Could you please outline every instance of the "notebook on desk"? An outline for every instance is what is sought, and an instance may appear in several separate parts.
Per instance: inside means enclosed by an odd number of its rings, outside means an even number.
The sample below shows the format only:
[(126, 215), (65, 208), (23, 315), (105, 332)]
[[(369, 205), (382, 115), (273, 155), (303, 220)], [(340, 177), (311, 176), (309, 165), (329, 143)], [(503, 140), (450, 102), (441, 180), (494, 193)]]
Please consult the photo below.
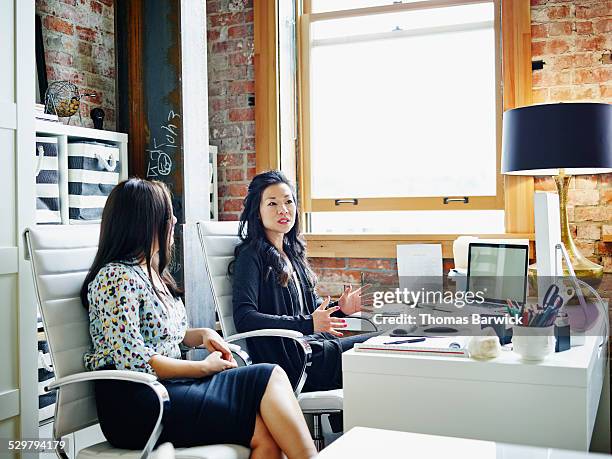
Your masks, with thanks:
[[(362, 343), (355, 344), (354, 348), (356, 352), (399, 354), (428, 355), (454, 357), (470, 357), (467, 348), (469, 337), (463, 336), (438, 336), (426, 337), (408, 336), (404, 338), (400, 338), (387, 336), (375, 336)], [(416, 340), (424, 338), (424, 340), (416, 342), (407, 342)]]

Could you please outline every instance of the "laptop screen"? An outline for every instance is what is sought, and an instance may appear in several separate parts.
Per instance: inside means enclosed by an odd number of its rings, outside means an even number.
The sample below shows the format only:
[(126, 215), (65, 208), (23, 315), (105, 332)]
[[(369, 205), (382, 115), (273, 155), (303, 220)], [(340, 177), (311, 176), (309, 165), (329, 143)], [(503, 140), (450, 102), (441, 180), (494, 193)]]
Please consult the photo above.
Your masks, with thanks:
[(505, 305), (507, 299), (524, 303), (526, 298), (528, 259), (528, 245), (514, 244), (473, 243), (469, 244), (467, 281), (467, 290), (472, 292), (481, 291), (486, 301)]

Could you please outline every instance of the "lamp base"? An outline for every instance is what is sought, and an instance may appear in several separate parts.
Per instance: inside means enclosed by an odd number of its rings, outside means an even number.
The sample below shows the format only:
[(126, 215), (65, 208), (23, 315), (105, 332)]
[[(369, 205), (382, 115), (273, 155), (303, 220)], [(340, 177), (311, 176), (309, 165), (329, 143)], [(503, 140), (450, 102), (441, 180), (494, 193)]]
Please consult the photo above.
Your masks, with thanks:
[[(603, 278), (603, 266), (594, 263), (587, 259), (582, 257), (588, 263), (584, 263), (582, 260), (579, 262), (573, 260), (570, 253), (570, 258), (577, 278), (578, 278), (586, 282), (594, 288), (597, 289), (601, 283)], [(537, 286), (537, 267), (535, 263), (528, 267), (528, 275), (532, 286)], [(566, 266), (563, 266), (563, 276), (565, 277), (569, 276), (569, 271)]]
[[(591, 261), (581, 254), (574, 241), (570, 230), (567, 209), (568, 196), (572, 175), (566, 175), (564, 169), (559, 169), (559, 174), (554, 177), (555, 182), (559, 196), (561, 235), (561, 241), (564, 245), (577, 278), (589, 283), (592, 287), (597, 288), (601, 283), (603, 276), (603, 266), (597, 264)], [(563, 269), (563, 275), (568, 276), (569, 272), (565, 266)]]

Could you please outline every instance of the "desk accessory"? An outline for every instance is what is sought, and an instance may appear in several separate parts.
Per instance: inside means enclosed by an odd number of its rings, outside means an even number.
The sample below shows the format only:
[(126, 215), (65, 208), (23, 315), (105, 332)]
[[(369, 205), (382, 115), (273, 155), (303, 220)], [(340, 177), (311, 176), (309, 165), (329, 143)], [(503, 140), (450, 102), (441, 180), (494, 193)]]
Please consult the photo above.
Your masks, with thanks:
[(90, 117), (92, 120), (95, 129), (103, 129), (103, 125), (105, 114), (104, 110), (98, 107), (94, 108), (90, 111)]
[(482, 336), (476, 336), (472, 337), (468, 344), (468, 350), (471, 358), (482, 360), (494, 358), (500, 354), (501, 350), (501, 345), (500, 340), (495, 330), (491, 327), (487, 327), (482, 331), (486, 334)]
[[(570, 231), (567, 210), (567, 200), (570, 182), (573, 175), (590, 174), (599, 174), (612, 172), (612, 105), (603, 103), (556, 103), (530, 106), (509, 110), (504, 113), (503, 126), (503, 148), (502, 173), (506, 174), (536, 176), (553, 176), (558, 190), (560, 205), (561, 240), (567, 249), (570, 260), (578, 277), (596, 286), (602, 281), (603, 267), (589, 260), (580, 253), (575, 244)], [(536, 275), (536, 269), (534, 265), (530, 269), (530, 275)]]
[(564, 312), (560, 312), (557, 316), (554, 326), (554, 333), (556, 341), (555, 348), (555, 352), (560, 352), (564, 351), (569, 350), (571, 346), (570, 339), (570, 328), (568, 315)]
[[(508, 313), (512, 315), (522, 317), (525, 326), (513, 326), (513, 340), (514, 350), (526, 360), (541, 360), (551, 352), (551, 345), (558, 352), (569, 349), (572, 343), (570, 333), (573, 322), (585, 328), (578, 331), (584, 332), (591, 329), (600, 317), (603, 319), (603, 327), (601, 347), (607, 342), (609, 330), (608, 312), (599, 293), (588, 283), (578, 278), (572, 265), (570, 257), (562, 242), (555, 245), (555, 258), (561, 255), (566, 263), (570, 281), (575, 285), (572, 290), (554, 283), (550, 285), (544, 296), (543, 305), (524, 305), (520, 307), (514, 301), (508, 300)], [(596, 299), (596, 305), (587, 303), (584, 297), (583, 289), (589, 291)], [(576, 294), (579, 306), (567, 306), (567, 301)], [(581, 324), (578, 320), (582, 315), (585, 321)], [(555, 344), (558, 335), (562, 342)], [(555, 259), (555, 266), (560, 266), (560, 262)]]
[(454, 357), (469, 357), (469, 352), (467, 346), (470, 338), (462, 336), (448, 336), (415, 337), (405, 340), (408, 342), (393, 341), (389, 342), (389, 336), (375, 336), (362, 343), (355, 344), (354, 348), (356, 352), (383, 353), (413, 355), (428, 355)]
[(520, 355), (523, 360), (532, 361), (540, 361), (554, 351), (555, 347), (554, 326), (543, 327), (523, 326), (514, 326), (512, 342), (514, 351)]
[(78, 113), (80, 124), (83, 125), (80, 110), (80, 100), (84, 97), (96, 97), (95, 93), (86, 94), (86, 93), (81, 94), (77, 86), (73, 83), (69, 81), (55, 81), (48, 86), (44, 96), (45, 100), (45, 112), (53, 114), (59, 117), (68, 117), (68, 125), (72, 116)]
[(399, 280), (399, 286), (400, 290), (417, 291), (423, 288), (428, 291), (442, 291), (443, 282), (442, 281), (443, 270), (442, 255), (442, 248), (441, 244), (406, 244), (406, 245), (396, 245), (397, 259), (397, 265)]
[[(608, 341), (609, 327), (609, 321), (608, 310), (599, 294), (592, 285), (578, 278), (573, 267), (570, 256), (567, 251), (563, 242), (555, 245), (555, 257), (558, 257), (560, 253), (566, 263), (567, 269), (569, 273), (569, 279), (574, 283), (574, 290), (579, 302), (579, 312), (576, 306), (564, 308), (562, 312), (568, 312), (568, 320), (570, 328), (576, 328), (582, 332), (590, 329), (594, 325), (600, 314), (603, 320), (603, 327), (602, 340), (599, 347), (601, 347)], [(596, 299), (597, 305), (587, 304), (584, 296), (583, 289), (589, 291)], [(584, 317), (584, 325), (578, 322), (579, 315), (576, 314), (577, 312)], [(576, 335), (570, 344), (579, 344)], [(555, 260), (555, 266), (560, 266), (560, 261)], [(572, 327), (573, 322), (577, 327)], [(561, 273), (557, 272), (557, 276)], [(585, 327), (581, 329), (581, 325)]]
[(392, 330), (389, 336), (394, 337), (406, 337), (416, 330), (416, 326), (411, 326), (408, 328), (396, 328)]
[(403, 340), (393, 341), (384, 343), (384, 345), (390, 345), (414, 343), (423, 342), (427, 339), (424, 337), (420, 337), (422, 338), (415, 338)]
[(545, 294), (542, 304), (524, 304), (520, 305), (512, 300), (507, 300), (507, 309), (509, 314), (522, 320), (522, 325), (513, 326), (512, 348), (525, 360), (536, 361), (542, 360), (553, 351), (557, 349), (556, 342), (556, 329), (554, 325), (559, 312), (565, 303), (564, 297), (559, 294), (561, 288), (556, 284), (551, 284)]

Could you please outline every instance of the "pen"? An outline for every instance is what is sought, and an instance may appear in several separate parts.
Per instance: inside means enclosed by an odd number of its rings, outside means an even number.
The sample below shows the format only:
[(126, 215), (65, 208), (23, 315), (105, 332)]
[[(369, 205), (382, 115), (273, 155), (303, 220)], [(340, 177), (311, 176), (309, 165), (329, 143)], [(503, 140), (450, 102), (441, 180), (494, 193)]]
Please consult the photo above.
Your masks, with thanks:
[(426, 340), (426, 338), (414, 338), (416, 339), (401, 340), (397, 341), (389, 342), (384, 343), (384, 345), (402, 344), (407, 343), (413, 343), (422, 342)]

